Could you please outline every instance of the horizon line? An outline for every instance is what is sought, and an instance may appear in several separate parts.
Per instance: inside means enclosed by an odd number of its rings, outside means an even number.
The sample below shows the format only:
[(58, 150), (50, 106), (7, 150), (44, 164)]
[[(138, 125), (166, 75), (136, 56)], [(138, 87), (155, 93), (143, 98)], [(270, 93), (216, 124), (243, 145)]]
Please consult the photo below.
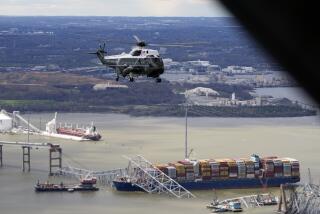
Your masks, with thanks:
[(233, 16), (136, 16), (114, 15), (110, 16), (106, 15), (1, 15), (0, 13), (0, 17), (119, 17), (138, 18), (236, 18)]

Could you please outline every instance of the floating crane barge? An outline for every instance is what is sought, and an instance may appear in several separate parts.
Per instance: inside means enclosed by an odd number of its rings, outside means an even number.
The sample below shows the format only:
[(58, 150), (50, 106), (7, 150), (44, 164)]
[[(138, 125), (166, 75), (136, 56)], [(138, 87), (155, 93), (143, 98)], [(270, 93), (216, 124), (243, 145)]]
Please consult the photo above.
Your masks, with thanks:
[(97, 191), (100, 189), (94, 185), (96, 184), (96, 178), (91, 178), (89, 179), (85, 179), (81, 180), (80, 184), (76, 185), (66, 185), (62, 183), (58, 184), (43, 183), (39, 183), (39, 181), (34, 187), (36, 192), (64, 192), (83, 191)]

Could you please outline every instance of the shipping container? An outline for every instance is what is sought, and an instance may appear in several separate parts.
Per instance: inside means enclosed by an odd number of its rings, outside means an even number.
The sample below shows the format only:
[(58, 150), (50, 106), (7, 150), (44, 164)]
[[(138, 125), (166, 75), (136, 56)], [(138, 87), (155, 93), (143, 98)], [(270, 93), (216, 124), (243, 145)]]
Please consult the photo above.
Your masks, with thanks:
[(168, 168), (167, 170), (168, 164), (157, 164), (154, 166), (163, 172), (167, 175), (168, 175)]
[(236, 160), (236, 161), (238, 168), (238, 178), (246, 178), (246, 166), (244, 160)]
[(176, 168), (172, 166), (169, 166), (167, 167), (168, 175), (170, 178), (176, 178), (177, 177)]
[(235, 160), (230, 160), (228, 161), (229, 173), (229, 177), (232, 178), (237, 178), (238, 176), (238, 166)]
[(220, 176), (220, 163), (215, 161), (216, 160), (210, 160), (209, 163), (211, 170), (211, 174), (212, 178), (216, 178)]

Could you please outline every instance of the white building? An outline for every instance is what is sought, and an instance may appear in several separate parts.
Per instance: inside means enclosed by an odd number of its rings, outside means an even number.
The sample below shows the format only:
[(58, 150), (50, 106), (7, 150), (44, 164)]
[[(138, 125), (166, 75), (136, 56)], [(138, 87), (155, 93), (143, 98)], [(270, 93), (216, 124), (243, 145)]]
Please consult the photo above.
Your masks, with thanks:
[(237, 66), (233, 65), (222, 69), (223, 72), (231, 74), (246, 74), (255, 72), (255, 69), (253, 67), (243, 66)]
[(189, 90), (186, 91), (186, 95), (192, 95), (192, 94), (200, 96), (207, 96), (205, 97), (212, 96), (219, 96), (219, 93), (216, 91), (210, 88), (199, 87)]
[(1, 110), (0, 113), (0, 132), (10, 131), (12, 128), (12, 118), (8, 116), (8, 114), (3, 110)]

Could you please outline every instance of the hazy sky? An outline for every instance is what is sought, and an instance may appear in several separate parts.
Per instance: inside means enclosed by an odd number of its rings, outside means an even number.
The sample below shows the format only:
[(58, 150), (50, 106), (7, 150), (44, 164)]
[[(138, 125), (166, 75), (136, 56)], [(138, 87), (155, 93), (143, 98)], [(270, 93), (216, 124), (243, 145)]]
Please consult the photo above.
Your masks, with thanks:
[(0, 15), (14, 15), (23, 16), (25, 15), (30, 16), (37, 15), (60, 16), (140, 16), (208, 16), (213, 17), (230, 16), (230, 14), (222, 7), (218, 1), (212, 0), (0, 0)]

